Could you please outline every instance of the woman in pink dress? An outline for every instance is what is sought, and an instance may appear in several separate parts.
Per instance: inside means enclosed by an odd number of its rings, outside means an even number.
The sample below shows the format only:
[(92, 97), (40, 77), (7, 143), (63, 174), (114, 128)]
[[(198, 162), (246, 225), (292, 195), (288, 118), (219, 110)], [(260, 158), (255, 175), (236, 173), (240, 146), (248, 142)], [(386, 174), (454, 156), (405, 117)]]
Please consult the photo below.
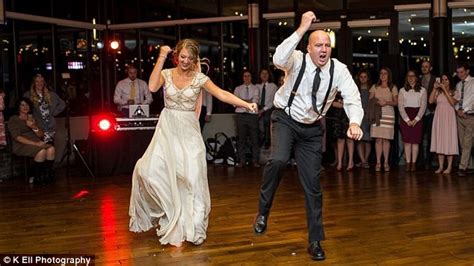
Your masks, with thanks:
[[(441, 78), (441, 82), (436, 82), (429, 98), (429, 104), (435, 103), (437, 104), (434, 116), (432, 130), (431, 144), (430, 151), (438, 154), (439, 167), (434, 173), (440, 173), (449, 174), (452, 170), (453, 155), (457, 155), (459, 154), (456, 118), (454, 107), (457, 101), (453, 96), (454, 95), (449, 75), (443, 74)], [(446, 169), (444, 168), (445, 155), (448, 160), (448, 165)]]
[(394, 139), (395, 112), (394, 109), (398, 104), (398, 89), (392, 82), (392, 73), (390, 69), (386, 67), (382, 67), (379, 72), (379, 80), (377, 84), (373, 85), (369, 91), (369, 100), (375, 97), (379, 106), (381, 106), (381, 112), (382, 112), (379, 126), (376, 123), (371, 125), (370, 136), (375, 139), (376, 162), (375, 171), (380, 173), (381, 169), (381, 160), (383, 154), (384, 162), (384, 171), (389, 173), (390, 169), (389, 158), (391, 144), (390, 141)]

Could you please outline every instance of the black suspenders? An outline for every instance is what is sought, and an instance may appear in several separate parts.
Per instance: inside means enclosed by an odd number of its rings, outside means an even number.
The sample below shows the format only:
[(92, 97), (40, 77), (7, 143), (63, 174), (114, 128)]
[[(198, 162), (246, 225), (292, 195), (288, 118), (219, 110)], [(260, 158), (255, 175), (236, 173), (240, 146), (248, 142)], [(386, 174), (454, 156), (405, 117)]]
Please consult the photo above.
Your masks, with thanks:
[[(301, 67), (296, 80), (293, 87), (292, 91), (289, 98), (287, 106), (284, 109), (289, 108), (289, 109), (291, 113), (291, 106), (297, 91), (300, 84), (305, 71), (306, 63), (306, 55), (307, 54), (303, 53), (303, 59)], [(290, 116), (291, 118), (291, 115)]]
[[(306, 55), (304, 52), (303, 57), (303, 59), (301, 67), (294, 85), (289, 98), (288, 101), (287, 105), (284, 109), (288, 108), (289, 110), (289, 115), (291, 119), (291, 106), (297, 91), (300, 84), (305, 71), (306, 63)], [(334, 63), (332, 59), (330, 61), (330, 80), (328, 88), (325, 97), (322, 108), (320, 113), (318, 110), (314, 110), (318, 115), (317, 120), (321, 116), (324, 110), (327, 103), (332, 86), (334, 73)]]

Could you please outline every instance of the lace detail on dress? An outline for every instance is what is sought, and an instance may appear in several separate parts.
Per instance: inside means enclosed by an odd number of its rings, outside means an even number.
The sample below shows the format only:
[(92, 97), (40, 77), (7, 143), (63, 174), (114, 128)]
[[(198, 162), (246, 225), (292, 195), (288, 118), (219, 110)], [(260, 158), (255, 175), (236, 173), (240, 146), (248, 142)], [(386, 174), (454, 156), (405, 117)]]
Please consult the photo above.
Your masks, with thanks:
[(166, 69), (162, 71), (165, 82), (164, 89), (165, 87), (165, 107), (170, 109), (184, 111), (195, 111), (196, 102), (201, 92), (201, 87), (209, 78), (202, 73), (197, 73), (194, 77), (191, 83), (187, 86), (181, 89), (176, 88), (176, 87), (172, 81), (171, 69)]

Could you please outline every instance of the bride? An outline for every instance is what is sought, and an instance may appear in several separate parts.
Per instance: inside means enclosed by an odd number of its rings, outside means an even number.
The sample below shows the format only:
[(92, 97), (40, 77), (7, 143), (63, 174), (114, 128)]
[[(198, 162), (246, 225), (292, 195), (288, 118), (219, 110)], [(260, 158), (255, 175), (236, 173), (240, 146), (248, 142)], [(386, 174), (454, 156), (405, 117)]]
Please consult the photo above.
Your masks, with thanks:
[(201, 87), (221, 101), (246, 108), (253, 112), (257, 112), (257, 105), (253, 103), (247, 103), (230, 93), (219, 88), (204, 74), (200, 72), (199, 47), (197, 42), (191, 39), (183, 39), (177, 45), (173, 56), (176, 67), (171, 69), (162, 69), (167, 56), (173, 50), (168, 46), (162, 46), (155, 66), (149, 80), (149, 91), (156, 92), (164, 85), (165, 107), (161, 113), (154, 135), (142, 158), (137, 161), (133, 174), (132, 187), (129, 211), (130, 219), (129, 230), (135, 232), (143, 232), (157, 226), (157, 234), (162, 245), (169, 244), (180, 247), (185, 240), (196, 245), (202, 244), (206, 238), (206, 233), (210, 210), (210, 197), (207, 177), (206, 152), (200, 131), (199, 116), (194, 110), (200, 110)]

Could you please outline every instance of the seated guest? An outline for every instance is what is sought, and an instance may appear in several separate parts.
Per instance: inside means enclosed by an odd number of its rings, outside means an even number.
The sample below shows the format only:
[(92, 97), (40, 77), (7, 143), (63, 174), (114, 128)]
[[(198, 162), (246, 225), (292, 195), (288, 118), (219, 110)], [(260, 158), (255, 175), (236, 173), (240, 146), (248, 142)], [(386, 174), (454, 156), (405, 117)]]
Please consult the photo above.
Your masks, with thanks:
[(13, 115), (9, 120), (8, 127), (12, 140), (12, 145), (13, 153), (20, 156), (32, 157), (34, 160), (34, 165), (33, 169), (34, 178), (33, 182), (36, 184), (40, 184), (44, 182), (52, 181), (54, 177), (53, 167), (55, 156), (55, 147), (43, 141), (44, 137), (44, 132), (37, 124), (31, 113), (33, 103), (26, 97), (19, 100), (16, 105), (17, 115)]
[(122, 112), (126, 116), (128, 116), (129, 109), (129, 105), (142, 104), (151, 104), (153, 100), (152, 96), (145, 81), (137, 78), (137, 68), (131, 64), (127, 69), (128, 77), (118, 82), (115, 89), (114, 96), (114, 103), (118, 105), (118, 110)]

